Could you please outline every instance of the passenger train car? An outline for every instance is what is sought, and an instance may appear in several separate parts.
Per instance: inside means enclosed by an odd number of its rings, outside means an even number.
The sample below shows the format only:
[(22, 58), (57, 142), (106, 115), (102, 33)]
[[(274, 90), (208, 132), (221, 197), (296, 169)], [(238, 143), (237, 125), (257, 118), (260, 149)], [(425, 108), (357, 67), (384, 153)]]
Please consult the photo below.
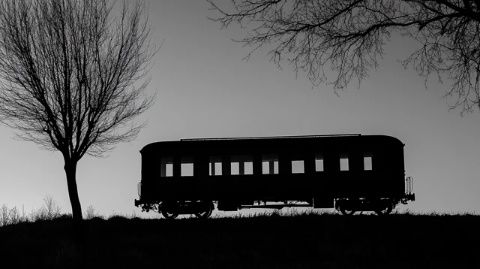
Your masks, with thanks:
[(194, 214), (198, 217), (209, 217), (216, 204), (218, 210), (233, 211), (245, 208), (271, 208), (294, 207), (335, 208), (345, 214), (352, 214), (359, 211), (373, 211), (379, 214), (389, 214), (397, 204), (415, 200), (411, 178), (405, 177), (404, 162), (404, 144), (396, 138), (382, 135), (327, 135), (323, 136), (300, 136), (253, 138), (216, 138), (158, 142), (147, 145), (141, 150), (141, 181), (139, 185), (139, 200), (135, 200), (135, 206), (141, 207), (144, 211), (155, 210), (167, 218), (174, 218), (181, 214)]

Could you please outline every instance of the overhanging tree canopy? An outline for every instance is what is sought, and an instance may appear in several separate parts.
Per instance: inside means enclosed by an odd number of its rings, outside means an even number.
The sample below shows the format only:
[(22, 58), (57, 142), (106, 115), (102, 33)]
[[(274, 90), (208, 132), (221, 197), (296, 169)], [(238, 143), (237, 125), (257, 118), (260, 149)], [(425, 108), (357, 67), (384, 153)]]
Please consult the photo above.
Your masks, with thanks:
[[(303, 0), (232, 0), (230, 4), (220, 6), (220, 1), (207, 0), (218, 15), (212, 19), (227, 27), (236, 22), (249, 30), (248, 34), (239, 41), (253, 48), (268, 47), (273, 61), (278, 64), (284, 59), (290, 62), (296, 70), (305, 72), (314, 84), (325, 83), (332, 83), (335, 88), (344, 88), (354, 79), (362, 80), (377, 66), (385, 44), (394, 32), (406, 34), (419, 42), (420, 46), (410, 55), (405, 58), (404, 64), (413, 66), (420, 75), (427, 78), (434, 74), (441, 78), (448, 78), (450, 85), (446, 93), (455, 99), (454, 107), (459, 107), (464, 111), (469, 111), (480, 105), (480, 1), (474, 0)], [(335, 74), (331, 77), (327, 74), (331, 71)]]

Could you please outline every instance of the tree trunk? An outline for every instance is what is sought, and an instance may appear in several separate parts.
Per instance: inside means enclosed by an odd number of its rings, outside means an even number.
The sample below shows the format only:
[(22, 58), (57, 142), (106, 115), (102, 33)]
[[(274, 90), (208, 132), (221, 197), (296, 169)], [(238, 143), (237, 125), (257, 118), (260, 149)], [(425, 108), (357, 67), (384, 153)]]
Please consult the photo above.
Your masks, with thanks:
[(66, 175), (68, 190), (71, 205), (72, 209), (72, 215), (75, 222), (80, 222), (82, 219), (82, 211), (77, 189), (76, 176), (77, 161), (67, 160), (65, 160), (65, 165), (64, 167)]

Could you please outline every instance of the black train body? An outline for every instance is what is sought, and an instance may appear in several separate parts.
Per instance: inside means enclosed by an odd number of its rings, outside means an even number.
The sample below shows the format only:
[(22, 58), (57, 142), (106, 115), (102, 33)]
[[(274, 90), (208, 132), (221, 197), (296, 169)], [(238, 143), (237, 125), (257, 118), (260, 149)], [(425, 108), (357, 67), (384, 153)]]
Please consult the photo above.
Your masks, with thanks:
[(139, 200), (135, 200), (135, 205), (147, 211), (152, 209), (161, 212), (166, 217), (173, 218), (180, 214), (195, 214), (199, 217), (208, 217), (216, 204), (219, 210), (237, 210), (243, 208), (280, 208), (288, 206), (302, 206), (318, 208), (335, 208), (346, 214), (352, 214), (359, 211), (374, 211), (380, 214), (388, 214), (398, 203), (406, 203), (415, 199), (411, 189), (411, 178), (405, 178), (404, 159), (404, 144), (396, 138), (382, 135), (330, 135), (326, 136), (308, 136), (253, 138), (185, 139), (178, 141), (157, 142), (147, 145), (141, 150), (142, 162), (141, 181), (139, 185)]

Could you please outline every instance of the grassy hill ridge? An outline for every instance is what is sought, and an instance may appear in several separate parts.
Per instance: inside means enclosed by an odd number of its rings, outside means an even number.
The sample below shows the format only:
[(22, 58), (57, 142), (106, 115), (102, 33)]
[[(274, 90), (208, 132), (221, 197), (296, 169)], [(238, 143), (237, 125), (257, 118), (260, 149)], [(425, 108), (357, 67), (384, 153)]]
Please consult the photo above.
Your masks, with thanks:
[(17, 267), (42, 268), (135, 268), (141, 266), (151, 266), (166, 268), (427, 268), (474, 267), (480, 265), (480, 216), (462, 215), (429, 215), (351, 216), (309, 214), (296, 216), (263, 216), (248, 218), (186, 219), (172, 220), (156, 219), (150, 220), (115, 217), (108, 220), (97, 218), (85, 221), (80, 232), (76, 230), (68, 218), (11, 225), (0, 228), (0, 256), (14, 262)]

